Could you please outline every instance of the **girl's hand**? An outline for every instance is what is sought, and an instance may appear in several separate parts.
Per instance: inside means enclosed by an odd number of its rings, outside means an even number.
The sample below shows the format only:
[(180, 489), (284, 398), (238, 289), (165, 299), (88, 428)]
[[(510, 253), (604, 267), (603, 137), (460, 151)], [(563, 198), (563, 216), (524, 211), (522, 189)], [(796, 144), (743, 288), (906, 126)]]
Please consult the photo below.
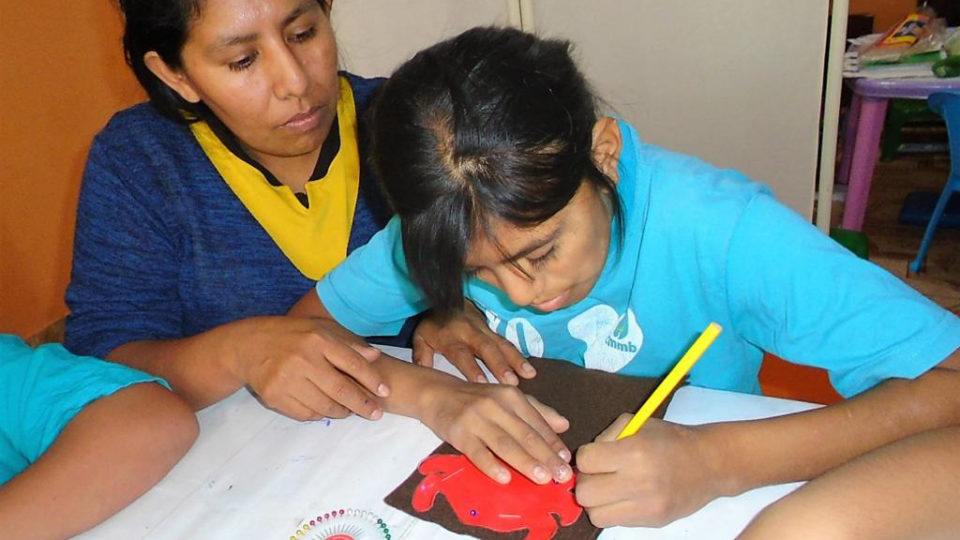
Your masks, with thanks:
[(471, 302), (466, 302), (465, 309), (459, 314), (444, 322), (436, 319), (432, 315), (425, 318), (416, 328), (413, 337), (413, 359), (416, 364), (432, 368), (434, 353), (440, 353), (450, 361), (465, 376), (468, 381), (487, 382), (487, 378), (478, 365), (477, 357), (483, 362), (500, 383), (515, 385), (519, 383), (518, 376), (529, 379), (536, 375), (535, 369), (511, 343), (490, 330), (483, 315)]
[(572, 470), (569, 464), (571, 453), (556, 434), (569, 428), (569, 422), (553, 409), (524, 394), (513, 386), (470, 383), (446, 376), (425, 386), (421, 396), (420, 419), (440, 437), (465, 454), (480, 470), (499, 483), (507, 484), (511, 477), (510, 470), (501, 463), (501, 459), (535, 483), (544, 484), (552, 480), (563, 482), (570, 479)]
[(288, 317), (259, 317), (250, 320), (236, 336), (231, 371), (249, 386), (266, 406), (292, 418), (303, 421), (326, 417), (339, 418), (354, 413), (373, 420), (380, 418), (384, 411), (375, 396), (386, 397), (390, 392), (371, 363), (380, 358), (381, 352), (331, 320)]
[(580, 448), (577, 453), (578, 480), (575, 492), (577, 501), (585, 508), (593, 525), (604, 528), (618, 525), (659, 527), (692, 513), (721, 494), (714, 484), (716, 476), (710, 470), (704, 441), (698, 429), (651, 418), (637, 435), (616, 442), (616, 437), (633, 415), (623, 414), (593, 442)]

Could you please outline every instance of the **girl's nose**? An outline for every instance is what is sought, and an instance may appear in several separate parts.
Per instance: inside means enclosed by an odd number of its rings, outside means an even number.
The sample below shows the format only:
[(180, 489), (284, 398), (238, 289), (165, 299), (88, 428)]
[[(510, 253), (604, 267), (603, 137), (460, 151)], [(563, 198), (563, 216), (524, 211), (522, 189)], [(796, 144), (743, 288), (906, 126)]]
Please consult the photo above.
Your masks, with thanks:
[(506, 293), (511, 302), (518, 306), (525, 306), (530, 305), (536, 297), (537, 291), (534, 280), (527, 276), (523, 275), (514, 269), (502, 269), (497, 275), (498, 286), (502, 291)]

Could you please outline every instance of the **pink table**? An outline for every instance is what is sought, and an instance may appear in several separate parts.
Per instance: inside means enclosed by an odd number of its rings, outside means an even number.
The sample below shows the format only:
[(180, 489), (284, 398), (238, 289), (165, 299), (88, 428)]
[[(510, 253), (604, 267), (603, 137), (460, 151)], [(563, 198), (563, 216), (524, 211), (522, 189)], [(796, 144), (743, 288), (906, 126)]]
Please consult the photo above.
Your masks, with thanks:
[(840, 167), (837, 176), (837, 183), (848, 183), (848, 188), (842, 222), (842, 228), (858, 231), (862, 229), (870, 187), (879, 149), (879, 145), (889, 98), (925, 99), (932, 93), (942, 91), (960, 91), (960, 79), (913, 78), (895, 79), (873, 79), (859, 78), (851, 80), (850, 85), (854, 93), (845, 128), (844, 145)]

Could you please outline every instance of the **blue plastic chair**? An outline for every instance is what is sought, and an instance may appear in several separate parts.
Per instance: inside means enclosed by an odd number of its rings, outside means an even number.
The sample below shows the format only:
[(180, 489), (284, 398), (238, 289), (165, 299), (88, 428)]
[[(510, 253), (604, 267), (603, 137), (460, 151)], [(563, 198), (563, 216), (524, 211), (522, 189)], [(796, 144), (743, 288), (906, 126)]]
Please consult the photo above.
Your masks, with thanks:
[(917, 273), (923, 268), (928, 249), (948, 202), (953, 194), (960, 191), (960, 93), (934, 93), (929, 96), (928, 101), (930, 108), (942, 116), (946, 122), (949, 141), (951, 161), (951, 170), (945, 186), (935, 206), (928, 223), (916, 257), (909, 265), (911, 271)]

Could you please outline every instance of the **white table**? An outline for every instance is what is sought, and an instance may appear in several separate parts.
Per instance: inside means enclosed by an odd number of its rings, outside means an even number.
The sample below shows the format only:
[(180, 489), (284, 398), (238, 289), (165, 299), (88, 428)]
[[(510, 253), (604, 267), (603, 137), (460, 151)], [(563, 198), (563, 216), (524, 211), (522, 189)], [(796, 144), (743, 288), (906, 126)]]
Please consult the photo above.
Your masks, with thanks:
[[(86, 539), (287, 539), (303, 520), (343, 507), (372, 511), (388, 523), (393, 539), (423, 540), (461, 538), (432, 523), (419, 520), (384, 504), (382, 499), (405, 479), (441, 440), (416, 420), (390, 415), (375, 423), (358, 418), (301, 423), (284, 417), (265, 408), (244, 389), (199, 413), (200, 435), (196, 444), (163, 481), (123, 511), (79, 538)], [(717, 499), (698, 512), (661, 529), (610, 528), (601, 535), (603, 539), (638, 538), (733, 538), (760, 509), (801, 485), (797, 483), (759, 488), (736, 497)], [(685, 386), (676, 393), (666, 413), (667, 420), (687, 424), (775, 416), (817, 407), (806, 403)], [(410, 350), (385, 348), (389, 354), (409, 360)], [(454, 369), (443, 359), (438, 364), (451, 373)]]

